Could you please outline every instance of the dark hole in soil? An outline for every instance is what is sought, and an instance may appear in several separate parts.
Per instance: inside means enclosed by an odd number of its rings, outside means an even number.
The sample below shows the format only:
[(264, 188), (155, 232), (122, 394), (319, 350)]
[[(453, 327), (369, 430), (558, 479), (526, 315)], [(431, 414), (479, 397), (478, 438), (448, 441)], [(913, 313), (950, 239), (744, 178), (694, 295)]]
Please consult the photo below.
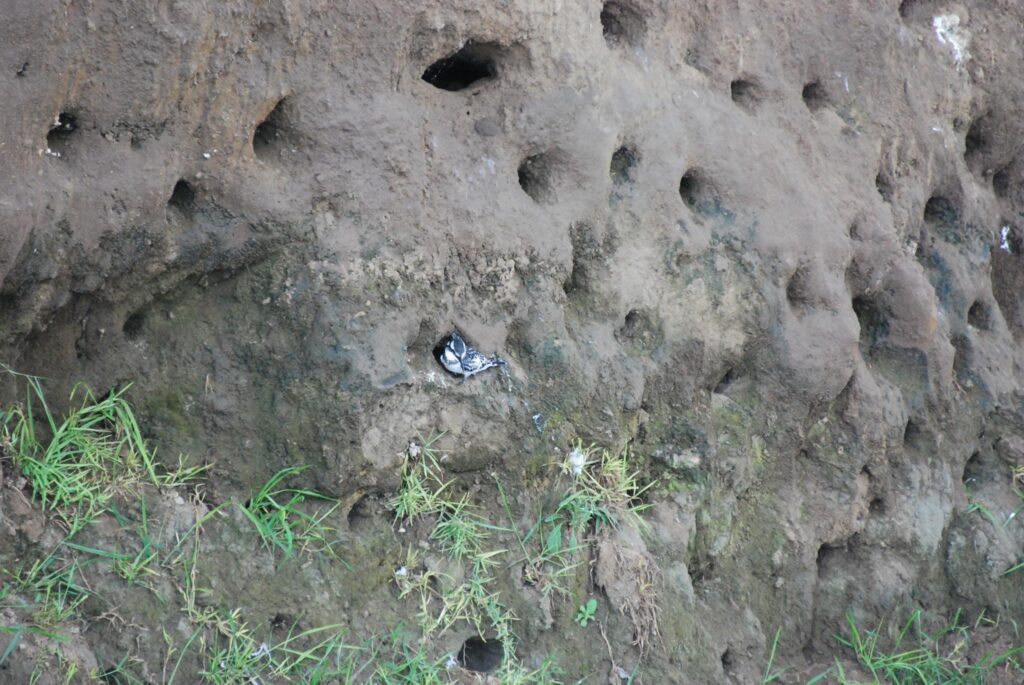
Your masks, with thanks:
[(195, 489), (195, 497), (210, 510), (216, 509), (221, 503), (220, 498), (211, 494), (208, 489), (200, 487)]
[(833, 559), (837, 557), (844, 549), (842, 545), (824, 544), (819, 547), (816, 559), (816, 563), (819, 576), (822, 576), (828, 569)]
[(810, 285), (808, 281), (809, 276), (806, 266), (801, 266), (796, 270), (787, 283), (786, 291), (787, 299), (791, 307), (798, 313), (801, 313), (811, 306)]
[(63, 156), (67, 152), (70, 141), (78, 129), (78, 124), (77, 117), (69, 111), (61, 111), (47, 135), (47, 146), (51, 152)]
[(549, 153), (540, 153), (528, 157), (522, 161), (517, 170), (519, 184), (525, 193), (538, 203), (549, 203), (554, 200), (553, 179), (553, 164)]
[(378, 496), (372, 493), (361, 496), (351, 507), (347, 515), (348, 526), (350, 530), (362, 530), (368, 528), (371, 524), (376, 508)]
[(748, 111), (753, 112), (761, 102), (761, 95), (760, 88), (756, 82), (745, 79), (736, 79), (731, 82), (730, 87), (731, 97), (732, 101), (742, 108)]
[(983, 460), (979, 451), (975, 451), (968, 460), (965, 465), (962, 480), (963, 484), (969, 487), (973, 484), (985, 479), (984, 475), (985, 471)]
[(902, 0), (902, 1), (899, 7), (899, 15), (904, 19), (909, 17), (917, 4), (917, 0)]
[(869, 513), (876, 516), (885, 514), (887, 510), (887, 506), (885, 501), (882, 497), (877, 497), (872, 499), (869, 505)]
[(459, 664), (467, 670), (479, 673), (486, 673), (494, 671), (502, 663), (504, 656), (504, 651), (501, 643), (496, 640), (489, 641), (479, 636), (466, 639), (459, 651)]
[(889, 326), (884, 314), (876, 301), (866, 296), (856, 296), (851, 303), (860, 325), (860, 339), (863, 353), (868, 353), (887, 335)]
[(612, 156), (609, 171), (613, 183), (619, 185), (634, 181), (634, 171), (638, 160), (638, 156), (635, 150), (628, 146), (622, 146), (615, 151)]
[(894, 189), (892, 183), (889, 178), (880, 172), (880, 173), (876, 175), (875, 182), (876, 189), (877, 191), (884, 201), (891, 204), (894, 196)]
[(287, 98), (282, 98), (275, 106), (266, 118), (255, 128), (252, 142), (254, 151), (257, 157), (264, 159), (272, 157), (279, 147), (288, 129), (286, 112), (287, 106)]
[(129, 685), (133, 682), (138, 682), (133, 678), (130, 680), (125, 676), (121, 664), (116, 664), (99, 672), (96, 676), (96, 681), (105, 685)]
[(993, 187), (993, 191), (998, 198), (1006, 198), (1010, 187), (1010, 167), (1006, 166), (999, 170), (994, 174), (992, 179)]
[(734, 383), (738, 376), (734, 368), (729, 368), (716, 385), (713, 390), (713, 393), (718, 394), (724, 394), (729, 387)]
[(122, 329), (124, 337), (129, 340), (137, 339), (141, 333), (146, 320), (146, 315), (140, 311), (132, 314), (125, 320)]
[(720, 658), (723, 670), (727, 673), (733, 672), (735, 668), (735, 658), (730, 648), (727, 648), (722, 654)]
[(175, 185), (167, 205), (187, 214), (192, 213), (195, 207), (196, 194), (194, 188), (186, 180), (179, 180)]
[(975, 301), (968, 310), (968, 323), (977, 329), (986, 331), (991, 329), (992, 323), (992, 317), (991, 310), (988, 305), (980, 301)]
[(812, 112), (816, 112), (825, 107), (829, 104), (827, 92), (819, 81), (813, 81), (806, 84), (802, 91), (802, 98), (808, 109)]
[(289, 628), (295, 628), (298, 624), (298, 620), (290, 614), (278, 612), (270, 620), (270, 625), (272, 630), (281, 630)]
[(989, 138), (986, 131), (988, 120), (987, 116), (983, 116), (974, 120), (967, 132), (965, 139), (965, 160), (970, 162), (972, 157), (984, 152), (988, 149)]
[(700, 169), (690, 169), (680, 178), (679, 189), (680, 197), (687, 206), (702, 214), (712, 213), (720, 207), (719, 195), (715, 186)]
[(611, 1), (605, 3), (602, 9), (600, 17), (603, 34), (606, 42), (610, 47), (623, 46), (638, 46), (641, 42), (646, 29), (644, 20), (636, 10), (624, 3)]
[(422, 73), (422, 80), (440, 89), (455, 92), (463, 90), (478, 82), (493, 78), (497, 75), (496, 60), (500, 47), (493, 43), (479, 43), (469, 42), (459, 50), (433, 63)]
[(908, 419), (904, 429), (903, 443), (904, 447), (910, 449), (916, 448), (920, 446), (920, 442), (923, 436), (923, 432), (919, 424), (912, 419)]
[(954, 203), (944, 196), (936, 195), (930, 198), (926, 204), (923, 217), (925, 222), (933, 225), (950, 227), (955, 225), (958, 222), (959, 214)]
[(626, 337), (631, 337), (636, 334), (637, 329), (641, 322), (641, 315), (639, 310), (629, 310), (624, 319), (624, 324), (621, 330)]
[(571, 272), (566, 280), (563, 284), (563, 290), (567, 297), (571, 298), (589, 289), (589, 271), (587, 265), (580, 260), (574, 259)]
[(705, 560), (698, 559), (695, 555), (691, 555), (690, 561), (687, 565), (688, 571), (692, 584), (695, 589), (701, 589), (709, 583), (713, 581), (715, 577), (715, 568), (714, 561), (709, 559)]

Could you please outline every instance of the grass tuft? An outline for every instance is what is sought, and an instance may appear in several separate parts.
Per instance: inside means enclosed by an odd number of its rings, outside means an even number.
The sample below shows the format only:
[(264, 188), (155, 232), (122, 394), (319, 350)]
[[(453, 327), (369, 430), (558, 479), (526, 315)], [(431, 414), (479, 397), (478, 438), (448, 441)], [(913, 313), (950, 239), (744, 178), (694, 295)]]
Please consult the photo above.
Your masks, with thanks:
[[(997, 668), (1013, 671), (1024, 678), (1024, 671), (1017, 659), (1024, 646), (1012, 648), (998, 654), (987, 651), (978, 659), (969, 657), (970, 628), (960, 622), (959, 611), (947, 625), (936, 633), (930, 635), (922, 628), (920, 611), (914, 611), (890, 641), (883, 640), (881, 623), (874, 629), (863, 629), (858, 626), (852, 612), (847, 615), (847, 636), (836, 636), (836, 640), (851, 651), (860, 665), (870, 673), (875, 682), (897, 685), (983, 685)], [(836, 673), (840, 685), (855, 685), (846, 676), (837, 658)]]
[[(339, 507), (339, 501), (312, 490), (287, 487), (281, 485), (283, 481), (305, 470), (308, 466), (297, 466), (283, 469), (270, 478), (240, 509), (253, 524), (267, 548), (281, 550), (286, 561), (298, 553), (323, 554), (335, 558), (334, 546), (336, 542), (328, 539), (333, 531), (324, 521)], [(308, 500), (329, 505), (309, 514), (304, 505)]]
[(188, 466), (181, 457), (175, 470), (163, 471), (146, 445), (131, 407), (123, 396), (130, 385), (99, 399), (86, 387), (79, 385), (71, 392), (70, 400), (79, 402), (61, 419), (55, 417), (47, 404), (40, 380), (31, 376), (21, 376), (27, 380), (25, 403), (11, 408), (0, 415), (0, 446), (27, 479), (34, 496), (45, 510), (55, 511), (73, 531), (79, 530), (105, 511), (112, 498), (134, 488), (144, 480), (161, 487), (173, 487), (191, 481), (205, 470), (206, 466)]

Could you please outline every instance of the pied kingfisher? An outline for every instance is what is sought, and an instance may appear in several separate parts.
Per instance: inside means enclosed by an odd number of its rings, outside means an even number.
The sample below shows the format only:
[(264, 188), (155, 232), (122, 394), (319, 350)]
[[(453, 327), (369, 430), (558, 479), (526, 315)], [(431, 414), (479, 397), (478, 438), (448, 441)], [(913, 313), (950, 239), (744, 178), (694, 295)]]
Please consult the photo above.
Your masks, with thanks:
[(505, 365), (506, 361), (497, 356), (487, 357), (468, 345), (457, 332), (453, 332), (447, 340), (439, 356), (439, 361), (445, 369), (456, 375), (461, 375), (464, 379), (492, 367)]

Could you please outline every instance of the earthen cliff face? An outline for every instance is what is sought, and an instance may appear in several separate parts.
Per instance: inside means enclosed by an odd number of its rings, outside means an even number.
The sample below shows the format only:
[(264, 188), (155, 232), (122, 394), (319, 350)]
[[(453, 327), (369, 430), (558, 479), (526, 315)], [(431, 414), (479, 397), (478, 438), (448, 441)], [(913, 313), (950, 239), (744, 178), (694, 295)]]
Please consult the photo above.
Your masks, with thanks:
[[(183, 451), (213, 463), (215, 500), (246, 492), (287, 464), (308, 464), (307, 482), (346, 501), (396, 488), (397, 454), (419, 433), (443, 432), (452, 476), (486, 489), (498, 473), (523, 504), (533, 501), (537, 465), (561, 458), (575, 437), (631, 452), (652, 489), (648, 549), (659, 566), (660, 640), (643, 659), (646, 682), (754, 682), (777, 627), (786, 656), (826, 660), (847, 610), (871, 621), (908, 610), (988, 612), (1021, 621), (1022, 573), (1003, 575), (1024, 553), (1011, 468), (1024, 464), (1022, 399), (1024, 148), (1024, 9), (1016, 2), (863, 1), (689, 2), (618, 0), (577, 2), (441, 3), (174, 1), (151, 3), (6, 0), (0, 29), (0, 361), (66, 389), (79, 379), (103, 389), (128, 382), (149, 434), (168, 454)], [(605, 645), (565, 629), (576, 606), (540, 607), (526, 589), (510, 588), (524, 658), (561, 649), (571, 675), (607, 667)], [(401, 613), (386, 583), (368, 587), (339, 573), (322, 597), (294, 580), (293, 610), (369, 633)], [(508, 358), (510, 368), (459, 383), (439, 369), (433, 349), (455, 327), (483, 351)], [(212, 581), (224, 592), (243, 584), (251, 611), (279, 612), (254, 589), (259, 570), (242, 565), (244, 580)], [(392, 540), (387, 512), (356, 519), (351, 535)], [(636, 662), (627, 618), (608, 634), (619, 663)], [(115, 639), (106, 631), (91, 638), (94, 650)], [(1000, 525), (968, 509), (983, 502)]]

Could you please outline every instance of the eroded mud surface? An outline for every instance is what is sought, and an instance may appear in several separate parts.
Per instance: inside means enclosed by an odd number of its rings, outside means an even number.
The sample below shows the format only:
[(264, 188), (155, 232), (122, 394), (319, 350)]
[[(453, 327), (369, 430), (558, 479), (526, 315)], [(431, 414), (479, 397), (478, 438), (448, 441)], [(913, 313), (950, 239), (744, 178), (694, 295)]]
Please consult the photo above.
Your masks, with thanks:
[[(575, 438), (630, 452), (646, 483), (650, 535), (616, 544), (634, 578), (645, 554), (655, 561), (660, 633), (643, 655), (642, 679), (650, 684), (758, 681), (776, 628), (786, 663), (827, 663), (848, 610), (870, 623), (915, 609), (1022, 621), (1023, 572), (1004, 575), (1024, 554), (1013, 468), (1024, 465), (1022, 378), (1024, 205), (1022, 8), (1015, 2), (869, 2), (679, 3), (638, 0), (558, 4), (251, 2), (91, 3), (12, 0), (0, 31), (3, 187), (0, 191), (0, 362), (46, 378), (56, 398), (82, 380), (101, 390), (126, 384), (147, 435), (165, 456), (183, 452), (213, 466), (201, 502), (168, 492), (150, 497), (167, 531), (232, 498), (240, 501), (282, 467), (308, 465), (298, 482), (337, 498), (347, 564), (277, 564), (233, 513), (208, 525), (198, 572), (211, 604), (241, 609), (252, 626), (345, 624), (357, 636), (388, 632), (411, 612), (393, 585), (409, 545), (431, 548), (429, 528), (398, 531), (385, 505), (400, 483), (400, 455), (417, 436), (443, 432), (444, 469), (496, 525), (505, 521), (495, 482), (506, 486), (523, 529), (556, 489), (557, 467)], [(571, 598), (550, 602), (508, 569), (499, 579), (527, 663), (557, 653), (570, 681), (604, 682), (611, 663), (630, 670), (641, 659), (629, 613), (616, 611), (631, 591), (597, 550), (573, 579)], [(160, 628), (180, 642), (191, 634), (171, 583), (157, 593), (96, 578), (107, 604), (90, 603), (74, 644), (84, 660), (108, 665), (130, 650), (158, 677), (168, 649)], [(0, 567), (39, 552), (60, 535), (24, 497), (10, 468), (1, 493)], [(442, 373), (432, 350), (454, 328), (510, 366), (461, 383)], [(604, 597), (607, 642), (572, 622), (581, 600)], [(438, 653), (455, 651), (477, 631), (467, 624), (445, 636)], [(17, 400), (23, 388), (10, 377), (0, 384), (4, 401)]]

